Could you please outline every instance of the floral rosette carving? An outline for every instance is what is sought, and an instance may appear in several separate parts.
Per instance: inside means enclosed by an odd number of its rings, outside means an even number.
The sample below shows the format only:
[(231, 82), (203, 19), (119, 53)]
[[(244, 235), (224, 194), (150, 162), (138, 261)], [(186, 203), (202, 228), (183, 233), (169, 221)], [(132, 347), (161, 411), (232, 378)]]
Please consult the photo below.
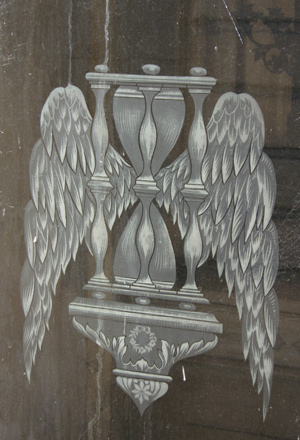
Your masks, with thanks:
[(157, 338), (154, 332), (152, 332), (149, 326), (138, 325), (130, 331), (129, 336), (129, 341), (132, 346), (133, 350), (140, 354), (150, 353), (157, 344)]

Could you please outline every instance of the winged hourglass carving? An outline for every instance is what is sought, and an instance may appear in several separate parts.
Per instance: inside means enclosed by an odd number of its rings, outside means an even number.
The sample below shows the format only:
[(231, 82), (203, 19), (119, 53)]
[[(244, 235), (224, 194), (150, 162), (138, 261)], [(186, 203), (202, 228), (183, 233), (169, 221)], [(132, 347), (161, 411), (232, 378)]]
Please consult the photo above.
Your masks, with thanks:
[[(202, 104), (216, 82), (203, 68), (191, 68), (191, 77), (159, 76), (159, 67), (147, 64), (143, 68), (145, 75), (110, 74), (105, 66), (96, 66), (96, 72), (86, 75), (96, 98), (96, 109), (93, 121), (81, 91), (75, 86), (54, 89), (45, 103), (41, 116), (41, 137), (32, 151), (30, 166), (31, 201), (27, 205), (25, 216), (25, 234), (27, 254), (21, 277), (21, 294), (25, 316), (24, 333), (24, 356), (28, 380), (36, 355), (37, 347), (41, 347), (51, 312), (52, 299), (59, 277), (84, 241), (95, 259), (96, 272), (85, 287), (89, 296), (76, 298), (69, 306), (75, 328), (111, 353), (117, 363), (114, 372), (118, 384), (134, 401), (142, 414), (151, 403), (166, 393), (172, 380), (168, 370), (179, 360), (211, 350), (217, 344), (217, 335), (223, 332), (222, 326), (213, 314), (200, 311), (207, 302), (195, 281), (196, 270), (211, 256), (216, 259), (219, 277), (224, 273), (230, 296), (234, 289), (238, 312), (242, 325), (242, 341), (244, 358), (249, 360), (253, 384), (257, 382), (259, 392), (263, 391), (263, 409), (265, 418), (270, 398), (273, 369), (273, 351), (279, 319), (278, 302), (273, 286), (278, 269), (278, 246), (277, 233), (271, 218), (275, 202), (276, 182), (272, 163), (264, 153), (264, 123), (261, 111), (255, 100), (247, 94), (225, 93), (218, 101), (206, 129), (202, 118)], [(162, 215), (163, 208), (178, 226), (182, 240), (187, 273), (186, 281), (180, 290), (173, 288), (176, 280), (176, 259), (170, 234)], [(113, 279), (108, 279), (102, 266), (107, 252), (109, 232), (117, 220), (131, 205), (133, 212), (122, 233), (114, 251)], [(185, 122), (186, 90), (193, 99), (195, 111), (186, 149), (168, 166), (162, 167), (177, 143)], [(126, 155), (126, 161), (110, 144), (104, 106), (105, 95), (113, 88), (113, 120)]]

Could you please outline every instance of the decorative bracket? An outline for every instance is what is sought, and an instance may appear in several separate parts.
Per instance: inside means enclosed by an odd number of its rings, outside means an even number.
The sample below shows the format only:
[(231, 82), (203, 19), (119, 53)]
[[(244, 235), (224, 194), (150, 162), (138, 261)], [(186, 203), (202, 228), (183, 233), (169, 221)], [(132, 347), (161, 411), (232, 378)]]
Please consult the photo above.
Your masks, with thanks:
[(113, 371), (116, 376), (117, 383), (132, 399), (138, 407), (141, 415), (149, 405), (167, 392), (168, 385), (173, 380), (169, 375), (170, 368), (177, 362), (183, 359), (207, 352), (217, 344), (217, 334), (222, 332), (222, 326), (212, 314), (190, 311), (154, 307), (142, 305), (136, 305), (107, 301), (95, 298), (86, 298), (78, 297), (70, 304), (69, 311), (73, 318), (73, 325), (80, 333), (89, 338), (97, 344), (111, 353), (116, 362), (116, 367)]

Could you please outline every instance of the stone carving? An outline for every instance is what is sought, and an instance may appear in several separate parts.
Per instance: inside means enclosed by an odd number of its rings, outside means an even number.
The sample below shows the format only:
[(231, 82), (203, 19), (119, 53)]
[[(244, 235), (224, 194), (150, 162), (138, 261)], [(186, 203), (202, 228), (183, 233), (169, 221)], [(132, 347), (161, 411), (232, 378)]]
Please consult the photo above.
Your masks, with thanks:
[[(224, 273), (229, 292), (235, 291), (236, 302), (242, 325), (243, 356), (249, 359), (252, 378), (264, 395), (264, 418), (269, 404), (273, 370), (273, 352), (279, 319), (278, 302), (273, 286), (278, 268), (278, 243), (276, 230), (271, 218), (275, 201), (276, 182), (272, 163), (263, 152), (264, 138), (264, 123), (261, 111), (255, 100), (247, 94), (226, 93), (218, 100), (207, 128), (203, 122), (202, 105), (217, 80), (207, 76), (204, 68), (193, 68), (187, 77), (159, 76), (158, 66), (145, 65), (143, 75), (110, 74), (106, 66), (97, 66), (96, 72), (86, 74), (96, 98), (96, 111), (92, 121), (81, 90), (71, 85), (53, 90), (41, 113), (41, 138), (33, 149), (30, 166), (32, 200), (28, 204), (25, 217), (25, 232), (27, 255), (21, 278), (21, 292), (25, 316), (24, 333), (24, 356), (28, 380), (37, 350), (41, 346), (51, 311), (52, 298), (58, 279), (84, 239), (95, 259), (96, 271), (85, 288), (91, 295), (86, 298), (78, 297), (70, 304), (69, 312), (76, 317), (73, 322), (77, 330), (111, 352), (117, 363), (117, 383), (136, 403), (142, 413), (150, 403), (165, 394), (171, 379), (168, 373), (175, 361), (211, 350), (217, 342), (216, 335), (222, 333), (222, 326), (213, 315), (201, 312), (201, 305), (209, 303), (196, 284), (195, 272), (211, 256), (216, 259), (219, 276)], [(173, 289), (176, 279), (176, 258), (170, 233), (161, 214), (164, 208), (179, 228), (188, 276), (180, 290)], [(131, 206), (133, 212), (114, 250), (113, 278), (103, 271), (110, 232), (120, 216)], [(182, 153), (169, 165), (164, 166), (180, 137), (185, 120), (186, 96), (185, 89), (194, 102), (194, 116), (186, 146), (181, 146)], [(113, 120), (124, 151), (124, 158), (110, 143), (104, 103), (107, 93), (113, 87)]]

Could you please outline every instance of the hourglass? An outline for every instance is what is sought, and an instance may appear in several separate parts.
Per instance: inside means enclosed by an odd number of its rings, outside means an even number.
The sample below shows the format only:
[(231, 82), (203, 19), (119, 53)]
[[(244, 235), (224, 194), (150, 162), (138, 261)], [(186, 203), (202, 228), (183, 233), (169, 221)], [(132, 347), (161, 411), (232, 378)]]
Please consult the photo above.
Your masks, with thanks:
[[(201, 165), (205, 153), (207, 141), (202, 112), (203, 102), (216, 82), (215, 78), (207, 77), (204, 68), (191, 68), (191, 75), (186, 77), (159, 76), (159, 66), (147, 65), (143, 67), (144, 75), (111, 74), (102, 66), (98, 66), (95, 73), (90, 73), (86, 76), (96, 97), (96, 109), (92, 129), (92, 138), (96, 159), (96, 168), (89, 185), (96, 201), (96, 213), (91, 232), (92, 249), (96, 263), (96, 272), (85, 287), (91, 294), (90, 298), (78, 297), (69, 306), (75, 328), (111, 353), (117, 362), (114, 371), (118, 384), (135, 402), (141, 413), (155, 400), (165, 394), (172, 379), (169, 373), (171, 366), (181, 359), (203, 353), (213, 348), (217, 342), (217, 334), (222, 332), (222, 327), (213, 314), (204, 312), (198, 309), (208, 303), (196, 284), (195, 273), (202, 254), (202, 241), (198, 220), (198, 209), (207, 195), (201, 177)], [(109, 279), (104, 272), (103, 265), (107, 250), (110, 225), (106, 215), (109, 208), (108, 198), (114, 197), (114, 191), (134, 198), (133, 211), (114, 250), (113, 279)], [(181, 231), (187, 275), (183, 286), (179, 289), (173, 288), (177, 278), (176, 267), (176, 257), (172, 243), (173, 239), (163, 219), (160, 199), (167, 205), (168, 193), (179, 198), (184, 226)], [(168, 177), (170, 168), (162, 167), (177, 143), (185, 122), (186, 104), (185, 99), (186, 91), (192, 97), (195, 109), (182, 168), (185, 161), (189, 161), (190, 171), (178, 191), (176, 176)], [(104, 103), (106, 93), (113, 87), (113, 119), (120, 140), (129, 161), (121, 161), (116, 153), (111, 152)], [(108, 154), (114, 154), (119, 164), (116, 169), (122, 176), (112, 183), (110, 166), (104, 166)], [(129, 171), (134, 178), (126, 193), (123, 186)], [(177, 174), (184, 174), (179, 165)], [(123, 208), (129, 204), (121, 200)]]

